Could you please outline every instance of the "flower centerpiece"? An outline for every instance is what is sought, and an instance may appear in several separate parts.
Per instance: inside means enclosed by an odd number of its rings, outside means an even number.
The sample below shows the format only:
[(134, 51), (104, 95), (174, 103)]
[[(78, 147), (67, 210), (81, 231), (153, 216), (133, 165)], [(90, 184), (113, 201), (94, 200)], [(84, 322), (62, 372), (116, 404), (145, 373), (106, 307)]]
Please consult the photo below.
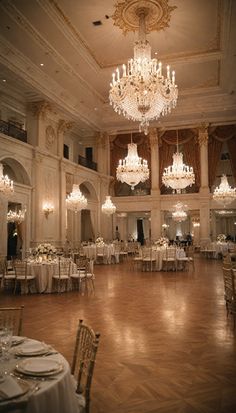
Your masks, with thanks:
[(217, 237), (217, 242), (221, 243), (219, 242), (225, 242), (226, 240), (226, 235), (224, 234), (219, 234)]
[(169, 239), (165, 237), (161, 237), (153, 243), (155, 244), (153, 245), (158, 246), (162, 246), (167, 247), (169, 243)]
[(47, 258), (49, 257), (47, 256), (52, 256), (56, 254), (56, 249), (52, 244), (48, 243), (41, 243), (43, 244), (39, 244), (35, 249), (35, 253), (37, 256), (41, 256)]
[(98, 237), (95, 241), (96, 246), (97, 246), (101, 247), (105, 245), (104, 241), (102, 237)]

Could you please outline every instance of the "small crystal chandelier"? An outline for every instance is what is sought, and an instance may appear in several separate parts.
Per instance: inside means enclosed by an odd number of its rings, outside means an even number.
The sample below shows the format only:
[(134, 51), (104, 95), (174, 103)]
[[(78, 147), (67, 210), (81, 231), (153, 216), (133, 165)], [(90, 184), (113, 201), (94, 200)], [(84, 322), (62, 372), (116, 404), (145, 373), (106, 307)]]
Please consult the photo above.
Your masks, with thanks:
[(172, 219), (176, 222), (181, 222), (186, 220), (187, 216), (187, 214), (184, 209), (186, 207), (180, 202), (176, 202), (178, 203), (174, 206), (175, 210), (172, 213)]
[(106, 196), (106, 199), (104, 203), (101, 208), (103, 213), (108, 214), (106, 215), (111, 215), (115, 213), (116, 211), (116, 207), (113, 203), (111, 199), (111, 196)]
[(81, 210), (86, 208), (87, 206), (87, 200), (80, 190), (79, 185), (75, 184), (73, 184), (72, 192), (67, 196), (66, 200), (67, 208), (75, 212), (76, 213)]
[(3, 165), (4, 164), (0, 163), (0, 194), (6, 195), (11, 194), (14, 190), (13, 185), (13, 181), (9, 179), (7, 175), (4, 176), (3, 173)]
[[(139, 21), (139, 38), (134, 47), (134, 58), (129, 60), (127, 66), (123, 63), (123, 74), (121, 74), (118, 67), (112, 76), (112, 82), (110, 86), (109, 98), (114, 110), (129, 120), (140, 122), (139, 131), (147, 135), (150, 121), (157, 119), (162, 115), (167, 115), (176, 105), (178, 94), (178, 89), (175, 83), (175, 71), (170, 76), (170, 66), (167, 66), (167, 72), (165, 78), (162, 72), (162, 63), (155, 58), (151, 59), (151, 47), (149, 43), (146, 39), (146, 22), (152, 14), (152, 8), (146, 0), (145, 7), (137, 7), (132, 18)], [(122, 14), (124, 21), (126, 16)], [(132, 26), (134, 31), (135, 25)]]
[(226, 175), (222, 175), (221, 180), (221, 182), (219, 186), (215, 188), (213, 195), (213, 199), (218, 202), (223, 204), (224, 206), (228, 205), (236, 199), (236, 188), (232, 188), (229, 184)]
[(149, 171), (147, 161), (138, 156), (137, 149), (137, 144), (132, 142), (132, 134), (131, 136), (131, 142), (128, 146), (128, 154), (123, 160), (119, 160), (119, 164), (117, 168), (116, 173), (117, 180), (121, 181), (122, 183), (126, 183), (131, 186), (132, 191), (136, 185), (140, 182), (145, 182), (149, 177)]
[(177, 193), (181, 193), (181, 190), (188, 186), (192, 186), (195, 182), (195, 176), (193, 170), (193, 168), (188, 166), (183, 163), (183, 155), (178, 149), (178, 130), (177, 132), (177, 152), (173, 154), (173, 164), (165, 168), (163, 173), (162, 180), (163, 184), (168, 188), (172, 188)]
[(25, 219), (26, 208), (22, 210), (14, 210), (16, 211), (9, 210), (9, 212), (7, 214), (7, 222), (15, 223), (17, 224), (21, 224)]

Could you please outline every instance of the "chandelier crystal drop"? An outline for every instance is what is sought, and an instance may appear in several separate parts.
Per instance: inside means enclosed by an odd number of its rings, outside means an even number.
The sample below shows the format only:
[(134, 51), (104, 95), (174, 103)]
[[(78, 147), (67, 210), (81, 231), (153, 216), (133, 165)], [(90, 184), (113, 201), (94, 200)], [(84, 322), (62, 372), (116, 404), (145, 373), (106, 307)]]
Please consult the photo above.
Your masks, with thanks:
[(111, 196), (106, 196), (106, 199), (104, 203), (101, 208), (102, 208), (102, 212), (108, 215), (111, 215), (115, 213), (116, 211), (116, 207), (113, 203), (111, 199)]
[(233, 202), (236, 198), (236, 188), (232, 188), (229, 184), (226, 175), (222, 175), (221, 180), (221, 182), (219, 186), (215, 188), (213, 195), (213, 199), (218, 202), (223, 204), (224, 206), (228, 205)]
[(119, 164), (117, 168), (116, 173), (117, 180), (121, 181), (122, 183), (126, 183), (131, 186), (132, 191), (136, 185), (140, 182), (145, 182), (149, 177), (149, 171), (147, 161), (138, 156), (137, 149), (137, 144), (131, 142), (128, 146), (128, 154), (123, 160), (119, 160)]
[(162, 69), (162, 63), (155, 58), (151, 59), (151, 47), (149, 43), (146, 39), (146, 34), (145, 19), (150, 11), (148, 8), (138, 8), (136, 12), (139, 18), (139, 38), (134, 47), (134, 58), (129, 60), (127, 66), (123, 63), (123, 74), (121, 74), (118, 67), (112, 76), (112, 82), (110, 86), (109, 98), (114, 110), (129, 120), (140, 122), (139, 131), (148, 134), (149, 122), (158, 118), (162, 115), (167, 115), (176, 105), (178, 94), (178, 89), (175, 83), (175, 72), (170, 73), (170, 66), (167, 66), (166, 73), (166, 78), (163, 74)]
[(67, 208), (75, 212), (76, 213), (81, 210), (86, 208), (87, 206), (87, 200), (80, 190), (79, 185), (75, 184), (73, 184), (72, 192), (67, 196), (66, 201)]
[(9, 210), (9, 212), (7, 214), (7, 222), (15, 223), (17, 224), (21, 224), (25, 219), (25, 217), (26, 209), (22, 210), (15, 211)]
[(7, 195), (11, 194), (14, 190), (13, 185), (13, 181), (9, 179), (7, 175), (4, 176), (3, 173), (3, 165), (4, 164), (0, 163), (0, 194)]
[(195, 175), (193, 171), (193, 168), (183, 163), (183, 155), (178, 149), (178, 131), (177, 133), (177, 152), (173, 154), (173, 164), (165, 168), (163, 173), (162, 180), (163, 184), (168, 188), (171, 188), (178, 193), (181, 193), (181, 190), (187, 188), (185, 187), (192, 186), (195, 182)]
[(176, 202), (178, 203), (174, 206), (175, 210), (172, 213), (172, 219), (176, 222), (182, 222), (186, 220), (187, 216), (187, 214), (184, 209), (186, 207), (180, 202)]

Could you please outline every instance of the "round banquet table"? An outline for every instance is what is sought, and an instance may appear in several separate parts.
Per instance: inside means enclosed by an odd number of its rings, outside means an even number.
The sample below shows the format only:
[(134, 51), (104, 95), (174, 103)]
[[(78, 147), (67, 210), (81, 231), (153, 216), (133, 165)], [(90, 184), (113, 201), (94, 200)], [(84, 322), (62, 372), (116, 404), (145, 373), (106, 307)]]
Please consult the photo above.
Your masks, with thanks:
[[(58, 273), (58, 263), (56, 262), (47, 262), (39, 263), (31, 261), (27, 263), (28, 270), (28, 274), (33, 275), (35, 276), (36, 280), (36, 292), (41, 293), (52, 293), (53, 291), (53, 276), (57, 271)], [(75, 263), (71, 263), (70, 268), (70, 272), (72, 275), (72, 272), (77, 272), (77, 268)], [(70, 279), (68, 285), (68, 290), (71, 290), (71, 284)]]
[[(14, 410), (15, 413), (42, 413), (46, 412), (61, 413), (80, 413), (81, 409), (79, 406), (75, 391), (75, 383), (70, 371), (70, 366), (64, 357), (59, 353), (51, 352), (56, 354), (42, 355), (40, 358), (45, 364), (45, 360), (53, 360), (60, 363), (62, 367), (62, 371), (51, 376), (45, 376), (42, 378), (38, 376), (33, 377), (25, 375), (19, 379), (29, 386), (29, 391), (21, 396), (5, 401), (1, 398), (0, 405), (0, 412), (2, 411), (6, 412)], [(14, 370), (17, 364), (22, 363), (23, 360), (32, 360), (36, 357), (23, 357), (17, 358), (14, 354), (15, 350), (26, 343), (27, 345), (36, 343), (41, 344), (37, 340), (25, 339), (25, 343), (12, 347), (11, 352), (11, 357), (9, 361), (1, 362), (1, 369), (7, 371), (6, 380), (11, 382), (13, 387), (15, 383), (10, 380), (14, 380), (19, 383), (18, 379), (15, 375), (19, 374)], [(0, 396), (1, 394), (2, 384), (0, 381)]]

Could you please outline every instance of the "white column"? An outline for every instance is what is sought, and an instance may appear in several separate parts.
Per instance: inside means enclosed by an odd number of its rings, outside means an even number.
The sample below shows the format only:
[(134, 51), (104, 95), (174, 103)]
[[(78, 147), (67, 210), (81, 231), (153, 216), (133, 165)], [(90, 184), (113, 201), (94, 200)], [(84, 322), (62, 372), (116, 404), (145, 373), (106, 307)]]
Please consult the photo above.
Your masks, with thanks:
[(210, 215), (209, 200), (204, 200), (206, 201), (200, 201), (200, 241), (201, 243), (210, 241)]
[(209, 187), (208, 166), (208, 132), (207, 125), (203, 125), (199, 128), (198, 139), (198, 140), (200, 148), (200, 158), (201, 180), (200, 193), (208, 194), (209, 192)]
[(149, 165), (149, 169), (151, 170), (151, 194), (155, 196), (156, 195), (160, 195), (159, 180), (159, 139), (158, 132), (156, 128), (150, 128), (149, 133), (149, 139), (151, 151), (151, 165)]
[(97, 162), (98, 172), (108, 175), (110, 175), (110, 169), (109, 171), (110, 161), (110, 147), (109, 136), (107, 132), (100, 132), (97, 137)]
[(161, 237), (161, 228), (162, 230), (161, 223), (161, 218), (160, 201), (154, 201), (152, 206), (151, 213), (151, 238), (152, 240), (156, 240)]

